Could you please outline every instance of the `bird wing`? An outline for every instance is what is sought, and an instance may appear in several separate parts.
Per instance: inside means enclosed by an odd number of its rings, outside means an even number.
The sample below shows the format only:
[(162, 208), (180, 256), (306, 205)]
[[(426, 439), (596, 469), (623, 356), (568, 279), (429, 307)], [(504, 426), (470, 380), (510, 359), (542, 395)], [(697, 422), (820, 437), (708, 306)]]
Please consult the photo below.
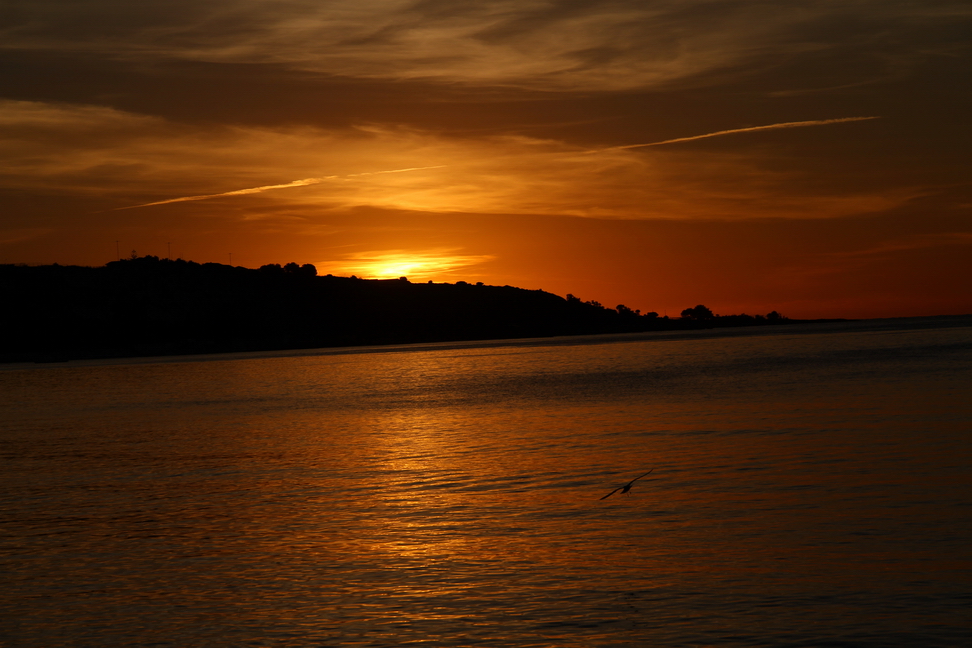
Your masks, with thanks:
[(599, 499), (601, 500), (605, 499), (609, 497), (620, 490), (622, 490), (623, 486), (622, 487), (618, 487), (618, 488)]
[(636, 481), (651, 473), (653, 470), (653, 468), (644, 474), (630, 481), (629, 484), (633, 484)]

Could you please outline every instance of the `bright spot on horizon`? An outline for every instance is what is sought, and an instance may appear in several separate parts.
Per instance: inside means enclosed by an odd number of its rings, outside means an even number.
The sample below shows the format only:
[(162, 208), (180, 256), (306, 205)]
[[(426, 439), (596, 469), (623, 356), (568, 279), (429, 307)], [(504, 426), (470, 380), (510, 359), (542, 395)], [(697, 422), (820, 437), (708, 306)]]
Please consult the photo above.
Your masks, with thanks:
[(427, 270), (432, 264), (420, 261), (404, 261), (375, 267), (372, 271), (377, 275), (381, 277), (396, 277), (407, 276), (417, 271)]
[(397, 250), (365, 252), (349, 255), (341, 263), (321, 262), (317, 264), (319, 268), (327, 268), (326, 272), (359, 276), (363, 278), (372, 278), (383, 279), (405, 277), (416, 280), (429, 280), (435, 275), (447, 274), (455, 270), (479, 264), (494, 259), (492, 255), (458, 255), (456, 249), (413, 252)]

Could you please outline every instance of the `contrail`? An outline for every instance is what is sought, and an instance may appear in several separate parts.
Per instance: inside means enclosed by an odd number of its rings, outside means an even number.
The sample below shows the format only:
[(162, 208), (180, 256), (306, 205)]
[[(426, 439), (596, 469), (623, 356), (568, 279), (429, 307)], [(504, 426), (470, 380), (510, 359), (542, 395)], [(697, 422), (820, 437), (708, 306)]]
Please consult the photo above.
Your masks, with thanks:
[(354, 177), (372, 175), (407, 172), (411, 171), (441, 168), (448, 166), (449, 165), (436, 165), (432, 166), (414, 167), (390, 170), (386, 170), (373, 172), (368, 172), (353, 174), (344, 177)]
[(299, 180), (284, 184), (270, 185), (252, 188), (237, 190), (215, 194), (182, 197), (125, 207), (116, 208), (112, 211), (131, 209), (172, 203), (204, 200), (218, 197), (258, 193), (269, 190), (310, 185), (319, 183), (331, 179), (335, 179), (340, 176), (329, 176), (320, 178), (310, 178)]
[(221, 197), (251, 194), (258, 193), (270, 190), (298, 187), (316, 184), (331, 180), (346, 178), (413, 171), (428, 169), (441, 168), (448, 165), (437, 165), (433, 166), (417, 167), (351, 174), (343, 176), (334, 175), (316, 178), (308, 178), (287, 183), (249, 188), (215, 194), (181, 197), (131, 206), (116, 208), (110, 211), (124, 210), (174, 203), (203, 200)]
[(684, 137), (649, 143), (616, 146), (588, 151), (590, 153), (655, 146), (690, 141), (738, 133), (753, 132), (757, 131), (825, 125), (840, 123), (879, 119), (879, 116), (869, 116), (865, 117), (854, 117), (781, 123), (751, 127), (718, 131), (706, 134)]
[[(214, 194), (181, 197), (136, 205), (116, 208), (111, 211), (125, 210), (173, 203), (204, 200), (222, 197), (259, 193), (270, 190), (298, 187), (316, 184), (331, 180), (382, 174), (398, 173), (429, 169), (442, 168), (449, 165), (435, 165), (351, 174), (341, 176), (335, 175), (316, 178), (308, 178), (287, 183), (249, 188)], [(868, 116), (778, 123), (752, 127), (724, 130), (698, 135), (671, 139), (655, 142), (609, 147), (587, 151), (587, 153), (596, 153), (615, 150), (621, 150), (657, 146), (690, 141), (732, 134), (778, 129), (795, 128), (879, 119), (879, 116)]]

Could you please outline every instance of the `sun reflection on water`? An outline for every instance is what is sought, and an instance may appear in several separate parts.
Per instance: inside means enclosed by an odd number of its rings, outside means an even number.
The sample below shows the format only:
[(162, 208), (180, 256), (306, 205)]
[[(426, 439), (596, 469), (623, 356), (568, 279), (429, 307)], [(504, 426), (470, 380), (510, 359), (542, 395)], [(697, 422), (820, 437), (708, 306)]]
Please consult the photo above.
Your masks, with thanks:
[[(71, 639), (115, 632), (163, 644), (178, 636), (205, 643), (381, 646), (423, 641), (444, 645), (676, 645), (731, 644), (757, 624), (767, 644), (779, 645), (829, 629), (821, 644), (869, 632), (880, 638), (926, 633), (928, 645), (965, 645), (945, 631), (964, 618), (968, 536), (961, 525), (967, 498), (969, 336), (940, 349), (939, 361), (883, 351), (866, 367), (858, 350), (929, 339), (923, 331), (912, 339), (883, 337), (781, 339), (618, 343), (614, 345), (458, 348), (113, 367), (71, 367), (3, 374), (5, 466), (0, 501), (6, 517), (3, 603), (42, 637), (30, 645), (71, 645)], [(600, 502), (599, 497), (653, 466), (631, 492)]]

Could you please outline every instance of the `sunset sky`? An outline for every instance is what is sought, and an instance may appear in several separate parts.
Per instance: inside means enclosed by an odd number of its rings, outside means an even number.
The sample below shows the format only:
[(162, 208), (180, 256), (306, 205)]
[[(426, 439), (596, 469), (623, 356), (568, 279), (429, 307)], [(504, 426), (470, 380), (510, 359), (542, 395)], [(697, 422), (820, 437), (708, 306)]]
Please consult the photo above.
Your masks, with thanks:
[(672, 315), (701, 302), (721, 314), (780, 312), (791, 317), (877, 317), (970, 313), (972, 307), (972, 5), (966, 0), (813, 0), (786, 3), (745, 0), (487, 0), (479, 2), (370, 0), (16, 0), (0, 10), (0, 263), (100, 265), (131, 253), (255, 267), (269, 263), (313, 263), (321, 274), (507, 284)]

